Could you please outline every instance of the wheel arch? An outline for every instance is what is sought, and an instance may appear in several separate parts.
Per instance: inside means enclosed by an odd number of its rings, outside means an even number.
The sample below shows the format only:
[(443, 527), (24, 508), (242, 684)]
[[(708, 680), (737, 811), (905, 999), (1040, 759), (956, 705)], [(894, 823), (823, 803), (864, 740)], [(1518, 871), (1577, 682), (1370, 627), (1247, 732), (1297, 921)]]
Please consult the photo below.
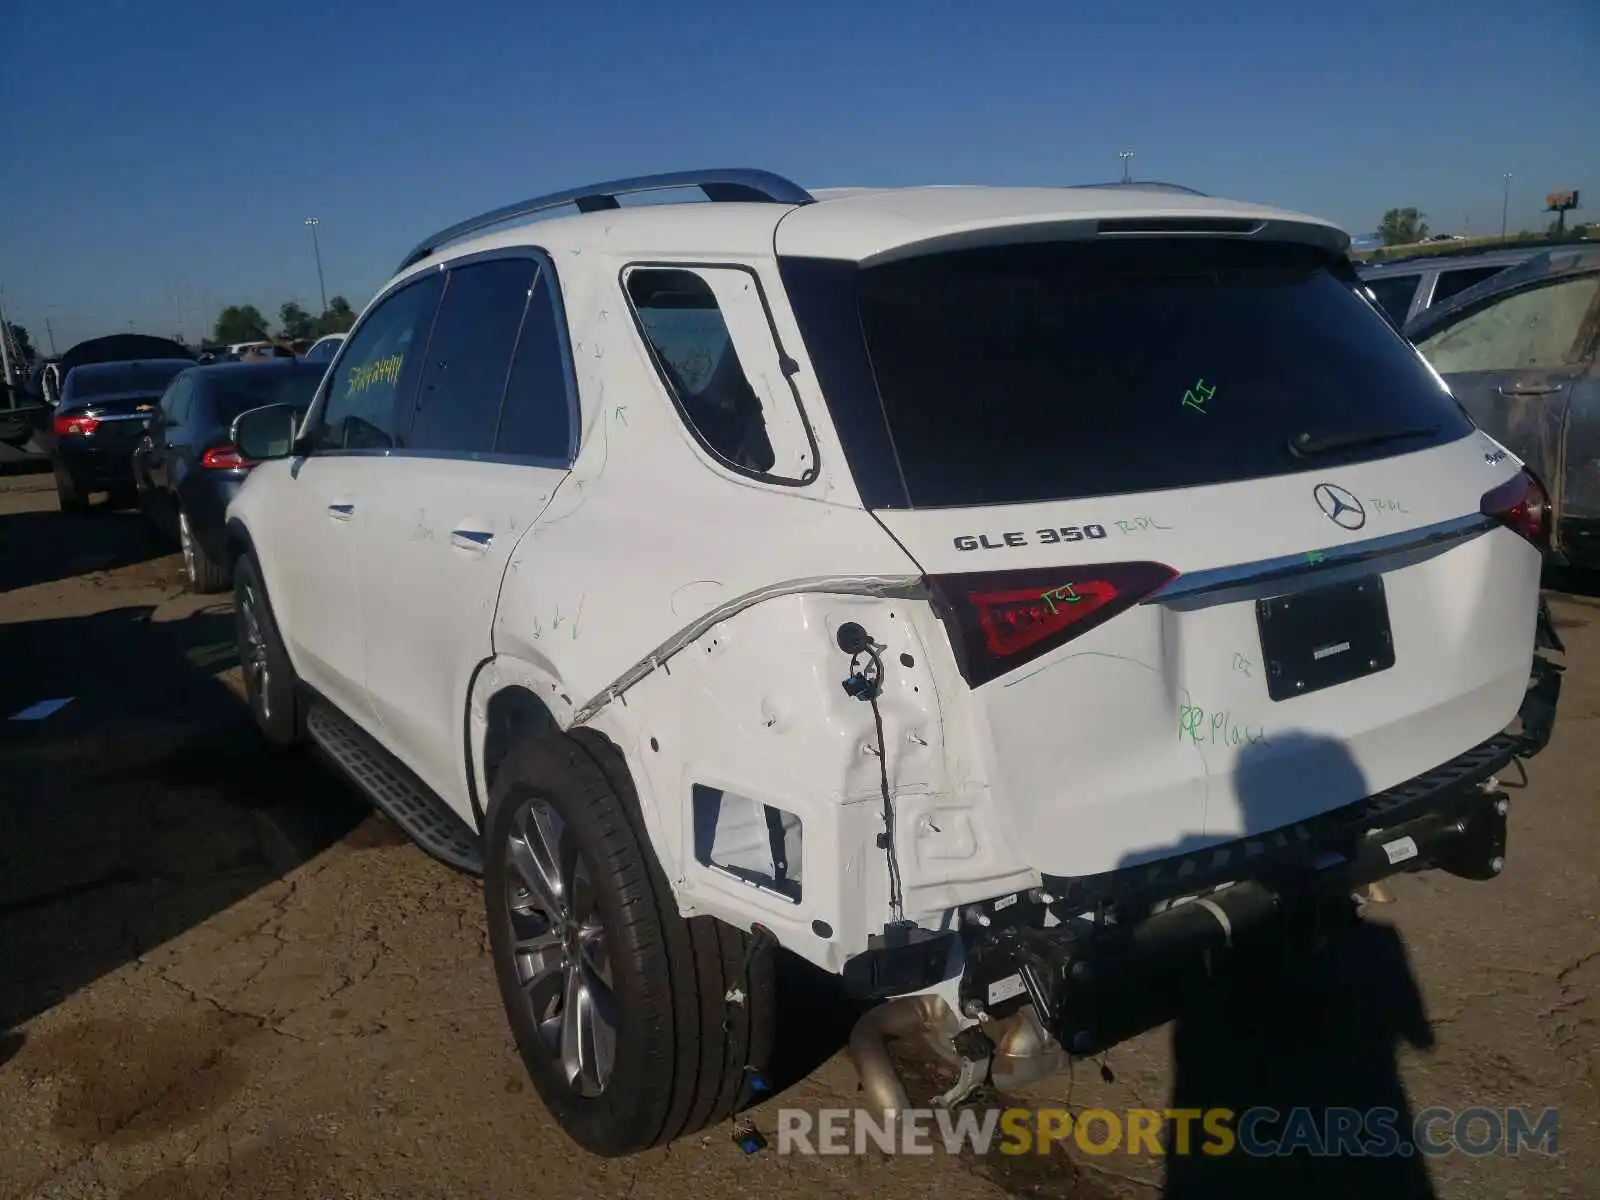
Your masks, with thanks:
[(520, 738), (558, 732), (606, 740), (615, 748), (638, 798), (640, 826), (677, 899), (682, 900), (677, 860), (678, 847), (654, 801), (646, 773), (637, 769), (629, 749), (637, 740), (637, 731), (608, 712), (606, 719), (575, 726), (576, 700), (552, 665), (537, 663), (502, 653), (480, 663), (469, 686), (463, 738), (469, 801), (477, 827), (482, 831), (494, 774), (507, 752)]
[(260, 556), (255, 551), (255, 545), (248, 529), (242, 520), (236, 517), (229, 517), (226, 522), (226, 542), (227, 564), (231, 571), (239, 559), (246, 553), (252, 554), (260, 563)]
[(574, 705), (559, 678), (548, 664), (539, 664), (501, 653), (485, 660), (476, 667), (468, 685), (463, 740), (469, 801), (473, 818), (481, 832), (484, 827), (486, 808), (495, 773), (507, 752), (519, 738), (563, 730), (570, 726)]

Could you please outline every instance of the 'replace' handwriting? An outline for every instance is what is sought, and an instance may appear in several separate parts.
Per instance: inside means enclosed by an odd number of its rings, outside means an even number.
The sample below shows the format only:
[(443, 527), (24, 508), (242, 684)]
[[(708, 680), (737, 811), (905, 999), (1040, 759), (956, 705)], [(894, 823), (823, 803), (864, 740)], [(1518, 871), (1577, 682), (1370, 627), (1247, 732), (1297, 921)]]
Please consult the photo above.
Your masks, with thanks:
[(1400, 501), (1389, 499), (1369, 498), (1368, 502), (1377, 513), (1386, 511), (1409, 515), (1409, 510), (1405, 508)]
[(1114, 522), (1120, 531), (1126, 534), (1131, 534), (1152, 529), (1170, 531), (1172, 527), (1162, 525), (1153, 518), (1141, 517), (1134, 518), (1130, 521), (1118, 520)]
[(1239, 652), (1235, 652), (1233, 657), (1232, 668), (1245, 674), (1250, 677), (1253, 663)]
[(1231, 713), (1225, 710), (1208, 712), (1200, 706), (1183, 702), (1179, 707), (1178, 720), (1178, 738), (1181, 743), (1186, 737), (1195, 745), (1234, 745), (1266, 743), (1264, 728), (1238, 724), (1233, 721)]

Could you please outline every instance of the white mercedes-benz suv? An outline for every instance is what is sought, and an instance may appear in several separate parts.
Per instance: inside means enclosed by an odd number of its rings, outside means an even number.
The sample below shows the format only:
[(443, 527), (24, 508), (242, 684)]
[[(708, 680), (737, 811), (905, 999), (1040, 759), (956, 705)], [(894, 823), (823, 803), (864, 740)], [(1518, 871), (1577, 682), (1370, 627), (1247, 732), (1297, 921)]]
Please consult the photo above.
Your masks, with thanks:
[[(1548, 507), (1540, 482), (1473, 423), (1354, 276), (1344, 233), (1323, 220), (1166, 187), (854, 189), (814, 194), (765, 171), (721, 170), (613, 181), (512, 205), (440, 232), (410, 252), (344, 341), (308, 414), (257, 408), (235, 422), (235, 443), (258, 466), (228, 511), (241, 653), (254, 715), (274, 743), (312, 742), (433, 855), (483, 876), (494, 968), (523, 1059), (544, 1100), (576, 1142), (600, 1154), (626, 1154), (707, 1126), (761, 1094), (774, 1038), (774, 951), (793, 952), (876, 1000), (850, 1041), (871, 1104), (890, 1114), (907, 1104), (884, 1041), (919, 1035), (960, 1070), (947, 1104), (981, 1082), (1014, 1087), (1128, 1036), (1126, 1013), (1231, 947), (1292, 941), (1381, 877), (1429, 867), (1486, 880), (1503, 868), (1508, 802), (1494, 775), (1547, 742), (1561, 676), (1540, 649), (1560, 650), (1538, 592)], [(621, 203), (637, 193), (692, 187), (706, 202)]]

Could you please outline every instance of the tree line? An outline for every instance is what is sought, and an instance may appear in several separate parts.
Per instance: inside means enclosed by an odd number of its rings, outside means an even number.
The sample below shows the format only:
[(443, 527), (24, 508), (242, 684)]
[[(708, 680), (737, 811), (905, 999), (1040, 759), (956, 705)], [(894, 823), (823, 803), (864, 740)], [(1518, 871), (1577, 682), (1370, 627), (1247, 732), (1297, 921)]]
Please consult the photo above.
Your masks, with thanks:
[(13, 347), (19, 352), (23, 362), (29, 362), (38, 357), (37, 352), (32, 342), (29, 332), (25, 326), (12, 322), (8, 322)]
[(263, 340), (290, 342), (312, 339), (330, 334), (347, 332), (355, 322), (356, 314), (345, 297), (336, 295), (328, 300), (327, 309), (319, 316), (314, 316), (297, 302), (289, 301), (279, 306), (276, 333), (270, 329), (268, 320), (254, 304), (228, 305), (221, 310), (212, 327), (212, 343), (227, 344)]
[[(298, 303), (289, 300), (279, 307), (276, 333), (272, 331), (267, 320), (255, 305), (229, 305), (222, 309), (213, 325), (211, 343), (218, 344), (271, 340), (287, 343), (314, 339), (333, 333), (347, 332), (353, 325), (357, 315), (345, 297), (336, 295), (329, 300), (327, 309), (319, 316), (314, 316)], [(26, 326), (8, 321), (14, 351), (18, 351), (22, 362), (26, 363), (40, 357)], [(184, 340), (174, 335), (172, 341)]]
[[(1376, 232), (1386, 247), (1415, 244), (1423, 241), (1429, 235), (1429, 227), (1425, 219), (1426, 214), (1414, 207), (1396, 208), (1385, 211)], [(1547, 225), (1544, 236), (1554, 239), (1582, 239), (1588, 234), (1588, 227), (1582, 223), (1567, 230), (1562, 214)], [(1522, 228), (1515, 236), (1519, 240), (1531, 239), (1539, 235)]]

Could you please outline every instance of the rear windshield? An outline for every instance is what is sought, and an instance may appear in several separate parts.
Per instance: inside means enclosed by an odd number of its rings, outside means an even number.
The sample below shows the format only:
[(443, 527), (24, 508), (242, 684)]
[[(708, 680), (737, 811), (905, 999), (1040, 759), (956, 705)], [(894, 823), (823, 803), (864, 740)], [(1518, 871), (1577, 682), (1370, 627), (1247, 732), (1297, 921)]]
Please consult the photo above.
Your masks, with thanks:
[[(859, 271), (856, 289), (859, 313), (884, 418), (909, 505), (919, 507), (1030, 502), (1213, 484), (1296, 472), (1418, 450), (1466, 435), (1472, 424), (1415, 353), (1312, 249), (1272, 243), (1162, 239), (986, 248), (925, 257)], [(1397, 439), (1327, 449), (1339, 439), (1364, 439), (1400, 430), (1419, 431)], [(1308, 438), (1319, 448), (1311, 458), (1290, 451), (1289, 440)]]
[(78, 401), (100, 396), (122, 393), (158, 394), (164, 390), (174, 376), (195, 364), (182, 360), (145, 363), (124, 363), (76, 368), (70, 372), (66, 384), (67, 398)]
[(303, 409), (309, 408), (314, 393), (324, 374), (322, 366), (302, 367), (298, 366), (290, 369), (230, 369), (207, 381), (206, 391), (213, 398), (218, 422), (229, 425), (239, 414), (254, 408), (275, 404), (290, 404)]
[(1470, 287), (1496, 275), (1507, 268), (1502, 264), (1493, 266), (1456, 269), (1442, 272), (1436, 281), (1430, 305), (1439, 305)]
[(1415, 274), (1376, 277), (1366, 280), (1365, 285), (1374, 295), (1379, 306), (1399, 325), (1404, 326), (1422, 276)]

